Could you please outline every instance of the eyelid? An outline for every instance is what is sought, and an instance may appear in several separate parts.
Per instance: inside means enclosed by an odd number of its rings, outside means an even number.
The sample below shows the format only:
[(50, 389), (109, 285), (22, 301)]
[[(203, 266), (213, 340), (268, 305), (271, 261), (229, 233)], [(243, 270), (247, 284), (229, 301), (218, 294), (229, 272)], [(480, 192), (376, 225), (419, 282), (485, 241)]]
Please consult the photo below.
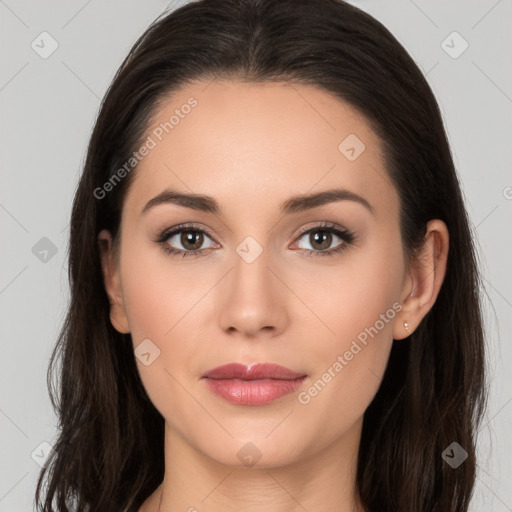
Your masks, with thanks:
[[(314, 224), (307, 227), (302, 228), (299, 233), (294, 237), (295, 241), (292, 243), (295, 244), (306, 234), (310, 232), (319, 231), (323, 229), (332, 232), (336, 236), (342, 240), (344, 245), (353, 244), (356, 242), (358, 237), (356, 235), (353, 231), (338, 224), (330, 221), (317, 221)], [(329, 251), (314, 251), (319, 253), (324, 252), (325, 253)]]
[[(312, 223), (302, 228), (294, 237), (293, 245), (297, 243), (306, 234), (313, 231), (325, 229), (330, 231), (343, 241), (340, 245), (346, 246), (355, 243), (358, 237), (350, 230), (336, 223), (329, 221), (312, 221)], [(194, 222), (180, 224), (164, 230), (155, 241), (162, 246), (173, 236), (183, 231), (195, 231), (202, 232), (208, 236), (214, 244), (218, 244), (216, 238), (206, 226)], [(212, 247), (203, 249), (191, 250), (186, 251), (182, 249), (168, 248), (167, 251), (185, 255), (199, 255), (208, 252)], [(311, 253), (327, 255), (332, 252), (336, 252), (336, 249), (321, 250), (315, 251), (299, 248), (299, 250)]]
[(326, 228), (342, 231), (349, 231), (342, 226), (330, 221), (312, 221), (309, 225), (300, 229), (296, 237), (300, 237), (305, 233), (313, 229), (317, 229)]
[(166, 229), (162, 231), (158, 238), (159, 241), (165, 241), (173, 235), (182, 231), (190, 230), (191, 231), (195, 230), (206, 233), (214, 241), (216, 238), (212, 233), (209, 228), (203, 225), (194, 223), (183, 223)]
[[(159, 240), (164, 241), (174, 234), (183, 230), (194, 230), (203, 231), (211, 238), (215, 241), (216, 237), (205, 225), (195, 223), (187, 223), (179, 224), (170, 228), (164, 229), (159, 236)], [(299, 232), (293, 237), (296, 238), (301, 236), (305, 233), (313, 229), (327, 228), (344, 232), (350, 232), (350, 230), (342, 226), (330, 221), (311, 221), (310, 225), (301, 228)]]

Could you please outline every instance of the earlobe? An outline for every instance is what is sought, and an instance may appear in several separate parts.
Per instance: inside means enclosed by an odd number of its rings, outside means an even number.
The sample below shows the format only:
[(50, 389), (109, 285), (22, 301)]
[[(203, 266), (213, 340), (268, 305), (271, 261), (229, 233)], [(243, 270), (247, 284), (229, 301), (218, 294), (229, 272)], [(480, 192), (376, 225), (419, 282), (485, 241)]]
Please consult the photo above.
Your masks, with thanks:
[[(417, 327), (436, 301), (438, 295), (445, 277), (449, 245), (449, 234), (445, 223), (437, 218), (428, 222), (423, 245), (418, 254), (410, 264), (410, 279), (406, 281), (409, 289), (405, 299), (394, 329), (394, 339), (402, 339), (408, 337)], [(407, 323), (407, 328), (403, 323)]]
[(104, 284), (110, 303), (110, 319), (113, 326), (118, 332), (126, 334), (130, 332), (130, 329), (125, 309), (123, 298), (118, 266), (115, 261), (111, 235), (108, 230), (102, 230), (98, 236), (98, 240)]

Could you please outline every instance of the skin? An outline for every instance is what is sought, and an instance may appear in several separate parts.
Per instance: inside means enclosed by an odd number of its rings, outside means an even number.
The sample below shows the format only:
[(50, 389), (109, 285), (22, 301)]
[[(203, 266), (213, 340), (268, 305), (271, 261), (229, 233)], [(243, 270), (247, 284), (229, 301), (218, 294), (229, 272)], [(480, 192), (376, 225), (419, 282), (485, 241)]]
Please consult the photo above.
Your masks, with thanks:
[[(412, 333), (435, 302), (445, 274), (449, 235), (441, 220), (429, 221), (422, 251), (407, 267), (403, 255), (399, 225), (399, 198), (386, 173), (380, 141), (363, 118), (346, 103), (315, 87), (283, 83), (250, 84), (228, 81), (190, 83), (162, 104), (148, 129), (148, 134), (192, 96), (199, 104), (140, 162), (122, 208), (120, 264), (116, 265), (109, 231), (99, 233), (106, 292), (111, 300), (111, 323), (120, 332), (131, 333), (134, 349), (147, 338), (160, 349), (160, 355), (147, 367), (137, 359), (139, 374), (150, 398), (165, 419), (165, 479), (139, 511), (180, 510), (291, 512), (297, 510), (364, 511), (355, 491), (356, 466), (363, 414), (379, 388), (393, 340), (409, 337), (404, 320)], [(213, 394), (200, 378), (206, 370), (230, 362), (273, 362), (308, 375), (309, 379), (295, 392), (264, 406), (236, 406)], [(395, 304), (402, 308), (306, 405), (297, 400), (300, 392), (307, 391), (349, 349), (353, 340)], [(173, 258), (155, 242), (162, 230), (190, 222), (213, 233), (204, 236), (201, 255)], [(298, 213), (282, 215), (278, 206), (291, 196), (322, 191), (341, 186), (365, 198), (374, 208), (374, 214), (356, 201), (341, 200)], [(357, 241), (331, 256), (308, 256), (306, 250), (322, 251), (310, 236), (298, 232), (327, 220), (355, 233)], [(160, 205), (140, 215), (145, 203), (169, 186), (182, 192), (211, 195), (222, 205), (218, 216), (173, 204)], [(352, 162), (337, 147), (351, 133), (365, 143), (365, 150)], [(235, 250), (247, 236), (253, 237), (264, 251), (249, 264)], [(256, 464), (248, 468), (236, 453), (249, 442), (262, 454)], [(345, 243), (334, 234), (326, 243), (328, 250)], [(164, 242), (185, 251), (178, 234)]]

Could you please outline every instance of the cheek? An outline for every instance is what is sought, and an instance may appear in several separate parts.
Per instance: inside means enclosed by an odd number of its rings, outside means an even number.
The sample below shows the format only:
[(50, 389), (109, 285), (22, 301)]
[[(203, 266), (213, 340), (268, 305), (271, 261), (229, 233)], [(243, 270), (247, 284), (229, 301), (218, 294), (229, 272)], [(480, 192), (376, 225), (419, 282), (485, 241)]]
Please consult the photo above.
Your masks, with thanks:
[[(142, 358), (136, 358), (136, 363), (142, 383), (151, 401), (158, 411), (168, 420), (181, 413), (183, 421), (192, 421), (192, 418), (185, 419), (191, 412), (190, 396), (185, 392), (183, 386), (187, 379), (182, 375), (194, 365), (194, 340), (196, 333), (191, 330), (190, 318), (198, 311), (194, 307), (204, 293), (199, 280), (195, 280), (179, 271), (179, 266), (153, 250), (126, 250), (122, 265), (123, 294), (128, 318), (130, 323), (132, 342), (137, 357), (137, 346), (145, 346), (144, 352), (150, 352), (149, 364), (145, 364)], [(197, 417), (198, 411), (192, 410)]]
[(135, 345), (144, 338), (148, 338), (167, 342), (180, 327), (180, 323), (184, 317), (195, 313), (194, 309), (198, 304), (210, 285), (207, 275), (203, 276), (198, 273), (199, 267), (192, 265), (181, 264), (168, 257), (159, 250), (153, 248), (133, 251), (124, 259), (122, 270), (123, 294)]
[(131, 243), (127, 235), (122, 262), (122, 272), (123, 294), (127, 316), (129, 320), (133, 345), (135, 350), (145, 340), (150, 340), (153, 345), (146, 343), (157, 355), (147, 367), (137, 359), (137, 364), (142, 381), (154, 405), (162, 412), (166, 409), (168, 418), (174, 410), (181, 410), (180, 402), (185, 407), (190, 398), (179, 384), (191, 377), (186, 373), (194, 373), (197, 363), (197, 339), (202, 336), (196, 320), (204, 317), (208, 303), (205, 296), (219, 278), (209, 274), (201, 275), (199, 271), (200, 266), (174, 261), (159, 250), (144, 248), (142, 243)]
[(404, 265), (399, 238), (381, 236), (381, 239), (368, 240), (362, 248), (352, 248), (328, 265), (317, 264), (313, 269), (313, 263), (299, 263), (304, 268), (288, 270), (285, 275), (287, 282), (293, 283), (293, 290), (302, 300), (307, 309), (303, 308), (305, 313), (299, 322), (307, 325), (312, 332), (314, 328), (318, 331), (315, 338), (325, 340), (317, 347), (330, 351), (334, 345), (341, 350), (360, 334), (365, 332), (377, 323), (377, 329), (386, 337), (391, 336), (395, 316), (401, 305), (397, 303), (400, 297), (404, 274)]
[(324, 340), (309, 347), (311, 366), (316, 372), (304, 394), (298, 396), (299, 402), (324, 417), (334, 432), (345, 422), (349, 423), (363, 414), (377, 391), (386, 368), (393, 339), (393, 329), (397, 313), (403, 308), (399, 300), (404, 269), (400, 245), (381, 242), (358, 252), (357, 258), (346, 258), (335, 271), (333, 266), (330, 282), (323, 279), (325, 294), (307, 294), (314, 300), (310, 305), (335, 334), (328, 332), (320, 338)]

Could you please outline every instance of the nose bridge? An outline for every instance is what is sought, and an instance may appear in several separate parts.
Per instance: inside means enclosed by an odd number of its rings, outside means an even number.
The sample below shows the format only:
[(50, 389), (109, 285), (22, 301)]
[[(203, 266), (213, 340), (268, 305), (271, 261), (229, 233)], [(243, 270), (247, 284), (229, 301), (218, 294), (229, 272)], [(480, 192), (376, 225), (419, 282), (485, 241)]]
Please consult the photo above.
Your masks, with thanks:
[[(248, 304), (252, 303), (256, 307), (262, 308), (266, 304), (275, 300), (274, 295), (276, 292), (275, 284), (272, 279), (272, 274), (269, 269), (272, 264), (271, 252), (268, 243), (263, 240), (260, 244), (256, 238), (250, 235), (245, 238), (235, 249), (236, 256), (233, 257), (233, 263), (234, 267), (231, 285), (233, 293), (237, 296), (239, 301), (248, 301)], [(262, 237), (260, 234), (259, 238), (261, 241)]]
[[(266, 294), (270, 292), (271, 284), (269, 280), (271, 273), (268, 267), (272, 265), (269, 245), (266, 241), (258, 242), (255, 237), (248, 235), (235, 249), (236, 257), (234, 254), (233, 261), (234, 268), (233, 271), (233, 285), (238, 286), (239, 284), (245, 286), (250, 293), (262, 293)], [(260, 241), (263, 236), (259, 236)]]

